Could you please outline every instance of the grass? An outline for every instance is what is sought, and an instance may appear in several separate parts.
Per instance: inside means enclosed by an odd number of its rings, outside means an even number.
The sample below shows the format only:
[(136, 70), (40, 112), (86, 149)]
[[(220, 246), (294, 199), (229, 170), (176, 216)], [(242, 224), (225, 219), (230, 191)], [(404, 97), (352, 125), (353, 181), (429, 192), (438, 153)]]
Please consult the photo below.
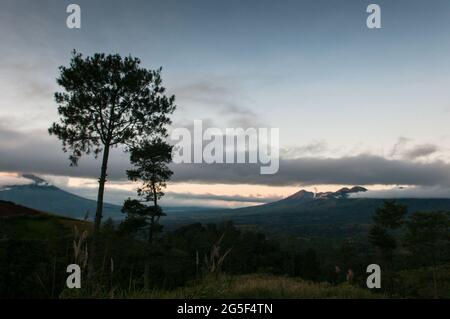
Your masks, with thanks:
[[(423, 267), (418, 269), (404, 270), (397, 273), (397, 282), (398, 290), (403, 293), (401, 297), (408, 296), (414, 298), (429, 298), (434, 296), (433, 278), (432, 275), (433, 271), (431, 267)], [(439, 265), (436, 270), (437, 272), (437, 294), (439, 298), (450, 298), (450, 265)]]
[(117, 297), (125, 298), (152, 299), (164, 299), (168, 298), (179, 299), (250, 299), (254, 298), (269, 299), (330, 299), (334, 298), (345, 299), (379, 298), (380, 296), (372, 293), (367, 289), (360, 288), (347, 284), (342, 284), (337, 286), (333, 286), (327, 283), (313, 283), (297, 278), (293, 278), (278, 276), (255, 274), (250, 275), (209, 277), (199, 281), (193, 282), (185, 287), (180, 288), (170, 291), (153, 290), (149, 292), (143, 291), (127, 292), (117, 295)]

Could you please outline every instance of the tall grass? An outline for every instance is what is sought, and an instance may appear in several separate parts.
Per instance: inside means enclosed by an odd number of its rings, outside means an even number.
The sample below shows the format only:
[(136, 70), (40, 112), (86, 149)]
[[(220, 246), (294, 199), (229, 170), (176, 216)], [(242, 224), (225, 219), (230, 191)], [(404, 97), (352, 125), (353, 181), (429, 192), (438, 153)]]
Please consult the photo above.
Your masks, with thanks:
[(211, 276), (199, 281), (193, 282), (188, 286), (170, 291), (136, 291), (123, 293), (121, 297), (126, 298), (154, 298), (197, 299), (208, 298), (212, 299), (243, 298), (250, 299), (254, 298), (271, 299), (292, 299), (339, 298), (343, 299), (354, 298), (358, 299), (363, 298), (379, 298), (380, 296), (372, 293), (367, 289), (360, 288), (347, 284), (342, 284), (337, 286), (333, 286), (327, 283), (314, 283), (295, 278), (268, 275), (254, 274), (253, 275), (233, 276)]

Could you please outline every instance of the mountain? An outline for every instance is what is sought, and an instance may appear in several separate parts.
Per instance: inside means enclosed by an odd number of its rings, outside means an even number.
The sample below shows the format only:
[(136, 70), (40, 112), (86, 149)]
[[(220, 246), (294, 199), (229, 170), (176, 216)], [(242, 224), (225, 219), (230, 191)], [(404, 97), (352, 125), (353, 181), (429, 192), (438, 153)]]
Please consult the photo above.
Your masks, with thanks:
[[(243, 227), (250, 227), (260, 229), (272, 234), (292, 234), (304, 236), (331, 237), (341, 237), (365, 234), (372, 221), (372, 217), (376, 209), (383, 204), (383, 199), (367, 198), (352, 198), (352, 194), (366, 192), (365, 188), (358, 186), (350, 188), (343, 188), (335, 192), (311, 192), (302, 190), (279, 201), (257, 206), (234, 209), (217, 209), (194, 207), (164, 207), (168, 214), (161, 220), (168, 230), (184, 225), (195, 223), (214, 223), (230, 220)], [(33, 175), (23, 175), (31, 180), (32, 184), (24, 185), (8, 186), (0, 189), (0, 200), (10, 201), (34, 209), (72, 218), (83, 219), (88, 211), (91, 221), (94, 216), (96, 208), (96, 202), (64, 191)], [(444, 198), (427, 199), (423, 198), (403, 198), (396, 201), (407, 205), (410, 213), (418, 211), (450, 211), (450, 199)], [(104, 220), (110, 217), (117, 220), (124, 218), (119, 205), (104, 203)]]
[[(79, 219), (84, 219), (88, 215), (89, 220), (93, 220), (96, 210), (96, 201), (88, 199), (82, 197), (63, 190), (53, 185), (47, 181), (41, 178), (31, 174), (24, 174), (21, 176), (31, 181), (31, 184), (21, 185), (12, 185), (0, 187), (0, 200), (13, 202), (34, 209), (51, 213), (56, 215)], [(164, 218), (164, 221), (178, 226), (178, 218), (182, 219), (184, 224), (188, 222), (197, 222), (197, 217), (205, 215), (203, 213), (207, 211), (213, 214), (215, 210), (208, 207), (163, 207), (168, 216)], [(123, 219), (124, 215), (121, 211), (121, 206), (109, 203), (104, 203), (103, 212), (103, 220), (110, 218), (117, 220)]]
[[(362, 187), (356, 186), (352, 188), (344, 188), (334, 192), (315, 193), (302, 190), (282, 200), (257, 206), (236, 209), (225, 212), (219, 217), (223, 220), (233, 220), (236, 224), (256, 227), (271, 233), (286, 233), (322, 237), (343, 237), (351, 235), (366, 234), (368, 228), (371, 223), (375, 210), (383, 204), (384, 199), (372, 198), (351, 198), (351, 194), (367, 191)], [(409, 213), (420, 211), (450, 211), (450, 199), (446, 198), (399, 198), (397, 202), (407, 205)]]
[[(28, 174), (22, 176), (33, 182), (31, 184), (6, 186), (0, 189), (0, 200), (9, 201), (28, 207), (62, 216), (80, 219), (84, 219), (87, 213), (90, 220), (94, 217), (96, 209), (96, 201), (90, 200), (65, 191), (36, 176)], [(104, 203), (104, 215), (105, 219), (110, 217), (114, 219), (124, 218), (121, 212), (121, 207), (113, 204)]]
[(359, 186), (355, 186), (350, 189), (345, 187), (335, 192), (319, 192), (315, 193), (306, 191), (307, 190), (301, 190), (280, 201), (289, 202), (296, 202), (296, 203), (308, 201), (316, 199), (321, 199), (344, 198), (348, 198), (352, 194), (362, 192), (366, 192), (367, 190), (366, 188)]

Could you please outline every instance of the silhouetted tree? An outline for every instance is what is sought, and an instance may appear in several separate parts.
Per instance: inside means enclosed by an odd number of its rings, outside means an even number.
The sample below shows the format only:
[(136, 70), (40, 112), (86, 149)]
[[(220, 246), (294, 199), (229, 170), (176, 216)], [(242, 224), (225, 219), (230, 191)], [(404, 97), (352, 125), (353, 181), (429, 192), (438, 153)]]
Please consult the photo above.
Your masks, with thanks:
[[(127, 199), (124, 204), (122, 211), (128, 215), (124, 225), (132, 223), (138, 229), (148, 228), (148, 234), (147, 238), (149, 246), (149, 252), (152, 248), (153, 240), (155, 235), (163, 229), (158, 220), (164, 215), (161, 207), (158, 205), (158, 201), (164, 194), (163, 190), (166, 186), (167, 179), (168, 181), (173, 173), (168, 166), (172, 159), (172, 146), (158, 138), (152, 141), (145, 141), (140, 145), (131, 148), (131, 153), (130, 160), (135, 169), (127, 171), (128, 178), (132, 181), (136, 181), (141, 182), (141, 186), (138, 188), (137, 192), (142, 201), (138, 200)], [(145, 287), (149, 288), (149, 264), (147, 261), (144, 276)], [(151, 202), (153, 206), (147, 206), (141, 202)]]
[(146, 141), (139, 145), (131, 149), (131, 154), (130, 159), (131, 163), (135, 168), (127, 171), (128, 178), (132, 181), (139, 181), (143, 183), (137, 190), (139, 196), (143, 198), (148, 202), (152, 201), (154, 207), (158, 207), (158, 201), (164, 194), (163, 190), (166, 186), (167, 179), (168, 181), (173, 173), (168, 166), (172, 159), (172, 146), (168, 144), (160, 138), (158, 138), (153, 141)]
[(382, 227), (390, 229), (398, 229), (403, 225), (405, 216), (407, 215), (407, 206), (402, 204), (398, 204), (395, 200), (385, 200), (382, 207), (377, 208), (376, 212), (373, 219), (376, 224)]
[(320, 275), (320, 264), (317, 255), (316, 251), (313, 249), (308, 249), (303, 253), (295, 255), (295, 264), (294, 275), (299, 276), (307, 280), (317, 280)]
[(392, 260), (393, 256), (392, 257), (393, 251), (397, 248), (397, 244), (394, 236), (388, 233), (387, 229), (376, 224), (370, 228), (369, 233), (369, 240), (371, 244), (378, 248), (381, 254), (383, 261), (388, 261)]
[(369, 241), (380, 250), (381, 255), (384, 262), (389, 265), (392, 263), (393, 257), (393, 253), (397, 246), (396, 240), (392, 232), (398, 229), (403, 225), (405, 217), (407, 213), (407, 208), (404, 204), (399, 204), (394, 200), (385, 200), (383, 206), (378, 208), (373, 218), (374, 224), (369, 231)]
[(407, 214), (407, 206), (398, 203), (394, 200), (385, 200), (382, 207), (377, 208), (373, 218), (374, 224), (369, 231), (369, 242), (373, 245), (378, 248), (381, 256), (381, 265), (384, 272), (384, 277), (387, 283), (384, 287), (388, 292), (394, 289), (394, 279), (392, 271), (394, 264), (394, 252), (397, 247), (397, 242), (395, 236), (395, 231), (401, 228), (404, 223), (404, 219)]
[(121, 145), (132, 146), (141, 141), (157, 135), (167, 135), (165, 124), (170, 124), (169, 115), (175, 110), (174, 96), (166, 97), (161, 77), (161, 68), (157, 70), (150, 70), (140, 67), (141, 61), (131, 56), (123, 58), (119, 55), (94, 54), (93, 56), (84, 57), (74, 50), (69, 67), (61, 66), (57, 82), (65, 91), (55, 93), (60, 120), (49, 128), (49, 133), (57, 136), (63, 142), (63, 150), (71, 153), (70, 157), (71, 165), (77, 165), (79, 158), (84, 154), (94, 153), (96, 157), (102, 153), (102, 162), (99, 183), (97, 205), (89, 264), (89, 274), (93, 274), (96, 251), (96, 242), (101, 223), (102, 216), (104, 188), (107, 177), (107, 168), (110, 149)]
[(432, 266), (433, 276), (434, 298), (438, 297), (437, 263), (439, 252), (447, 250), (450, 239), (450, 217), (449, 213), (441, 212), (418, 212), (413, 214), (406, 223), (407, 229), (405, 236), (405, 247), (409, 248), (416, 256), (418, 258), (423, 258), (427, 264)]

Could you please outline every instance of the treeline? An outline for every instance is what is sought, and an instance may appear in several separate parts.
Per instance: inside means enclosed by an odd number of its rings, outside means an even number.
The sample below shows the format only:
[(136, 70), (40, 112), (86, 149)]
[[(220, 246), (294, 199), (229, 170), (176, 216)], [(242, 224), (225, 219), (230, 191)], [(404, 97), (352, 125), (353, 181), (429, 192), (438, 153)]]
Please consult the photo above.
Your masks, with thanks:
[[(224, 272), (231, 274), (262, 273), (301, 277), (306, 280), (327, 281), (336, 284), (344, 281), (364, 287), (367, 265), (375, 263), (381, 265), (383, 272), (383, 294), (423, 296), (423, 292), (403, 288), (416, 286), (417, 273), (400, 273), (407, 270), (432, 269), (432, 293), (425, 292), (426, 297), (439, 297), (443, 295), (440, 285), (443, 265), (449, 262), (449, 214), (442, 212), (418, 213), (408, 216), (406, 207), (389, 201), (376, 212), (369, 238), (356, 238), (342, 242), (288, 236), (268, 238), (262, 233), (244, 231), (230, 223), (215, 225), (195, 224), (164, 233), (159, 220), (166, 215), (158, 204), (172, 175), (168, 165), (172, 159), (172, 147), (166, 141), (170, 116), (176, 109), (174, 96), (168, 96), (162, 84), (161, 69), (149, 70), (142, 67), (140, 59), (115, 55), (96, 54), (86, 57), (74, 51), (69, 66), (61, 66), (57, 82), (63, 90), (55, 93), (55, 100), (58, 105), (59, 120), (49, 128), (49, 132), (60, 139), (72, 165), (76, 166), (82, 155), (93, 154), (102, 157), (96, 214), (91, 230), (76, 224), (69, 233), (53, 218), (44, 216), (0, 220), (0, 297), (67, 297), (72, 295), (86, 297), (111, 297), (133, 291), (155, 289), (172, 289), (207, 276), (214, 276)], [(126, 172), (130, 181), (139, 183), (137, 198), (125, 200), (122, 211), (127, 217), (119, 225), (103, 220), (103, 201), (110, 150), (120, 146), (130, 154), (130, 169)], [(67, 265), (75, 263), (82, 268), (82, 289), (65, 289)], [(407, 285), (398, 283), (399, 277), (406, 278)]]
[(378, 250), (377, 258), (378, 262), (383, 268), (386, 275), (386, 284), (384, 289), (388, 291), (398, 291), (402, 285), (398, 271), (405, 269), (424, 268), (430, 274), (432, 286), (432, 297), (438, 298), (445, 295), (449, 297), (449, 286), (444, 279), (449, 277), (448, 270), (444, 269), (441, 274), (442, 265), (450, 261), (450, 212), (416, 212), (409, 215), (407, 206), (398, 203), (394, 200), (387, 200), (382, 207), (378, 208), (374, 216), (374, 223), (369, 232), (369, 242)]
[(103, 291), (154, 289), (172, 289), (186, 285), (189, 281), (196, 280), (225, 273), (232, 275), (256, 273), (297, 276), (311, 280), (321, 280), (321, 269), (316, 253), (313, 249), (293, 250), (285, 246), (280, 240), (267, 238), (265, 234), (241, 230), (231, 222), (203, 225), (199, 223), (181, 227), (171, 232), (160, 233), (153, 240), (150, 245), (147, 240), (147, 231), (130, 232), (124, 227), (127, 222), (117, 225), (108, 220), (101, 230), (100, 250), (103, 262), (95, 267), (102, 270), (100, 280), (96, 284), (101, 286)]
[[(367, 266), (374, 263), (379, 264), (382, 270), (382, 288), (376, 291), (388, 297), (449, 297), (450, 279), (450, 262), (449, 213), (435, 212), (407, 214), (407, 208), (389, 200), (375, 214), (371, 231), (366, 238), (355, 238), (342, 241), (285, 236), (269, 237), (262, 233), (244, 230), (230, 222), (210, 225), (194, 224), (182, 227), (170, 232), (156, 232), (150, 244), (148, 240), (148, 228), (130, 228), (129, 220), (116, 225), (110, 219), (101, 226), (98, 241), (98, 254), (94, 265), (97, 270), (97, 277), (91, 280), (87, 275), (88, 246), (91, 240), (87, 235), (88, 228), (78, 225), (72, 230), (62, 228), (47, 217), (37, 217), (27, 220), (23, 217), (2, 221), (2, 239), (0, 243), (0, 297), (4, 298), (117, 297), (142, 291), (169, 290), (224, 273), (230, 275), (253, 274), (257, 273), (296, 277), (317, 282), (328, 282), (336, 285), (345, 282), (365, 288)], [(82, 289), (66, 289), (66, 266), (77, 262), (82, 268)]]
[[(314, 251), (310, 250), (292, 252), (284, 248), (279, 240), (269, 239), (262, 233), (242, 231), (230, 222), (216, 225), (191, 224), (170, 232), (160, 233), (149, 246), (146, 231), (131, 232), (125, 227), (125, 223), (115, 224), (109, 219), (102, 225), (97, 242), (98, 254), (95, 265), (97, 276), (93, 279), (88, 278), (87, 272), (88, 247), (92, 239), (87, 236), (87, 229), (83, 230), (76, 226), (73, 231), (59, 227), (46, 217), (33, 218), (26, 220), (22, 217), (18, 220), (3, 221), (4, 238), (0, 243), (0, 298), (54, 298), (74, 296), (93, 297), (114, 297), (116, 293), (134, 292), (149, 289), (159, 289), (168, 290), (183, 286), (189, 282), (223, 273), (232, 274), (267, 273), (297, 276), (312, 280), (320, 278), (320, 267)], [(78, 263), (82, 268), (82, 289), (66, 289), (66, 266), (72, 263)], [(29, 223), (40, 224), (38, 227), (28, 228)], [(24, 234), (24, 238), (17, 238), (16, 232)], [(40, 238), (45, 230), (46, 235)]]

